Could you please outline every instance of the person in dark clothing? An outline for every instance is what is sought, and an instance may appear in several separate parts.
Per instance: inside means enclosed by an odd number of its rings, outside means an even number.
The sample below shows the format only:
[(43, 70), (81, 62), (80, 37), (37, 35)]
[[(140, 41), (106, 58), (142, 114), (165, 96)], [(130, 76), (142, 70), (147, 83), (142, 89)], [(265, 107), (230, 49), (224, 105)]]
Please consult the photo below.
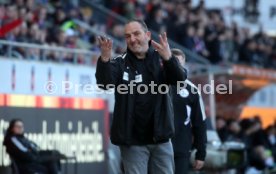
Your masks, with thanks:
[(246, 40), (245, 41), (241, 47), (239, 52), (240, 62), (247, 64), (249, 64), (253, 63), (253, 58), (254, 60), (257, 56), (256, 52), (257, 46), (256, 42), (254, 40), (250, 39)]
[(246, 139), (243, 134), (241, 128), (241, 127), (238, 121), (234, 119), (231, 119), (227, 121), (227, 131), (228, 135), (227, 136), (226, 141), (233, 141), (237, 142), (246, 143)]
[(275, 162), (276, 160), (276, 127), (275, 125), (272, 125), (268, 126), (265, 130), (266, 136), (265, 134), (266, 140), (266, 146), (269, 150), (270, 149), (271, 152)]
[(221, 23), (222, 22), (218, 13), (212, 12), (214, 13), (210, 13), (210, 18), (213, 20), (208, 21), (208, 25), (205, 28), (205, 39), (207, 48), (209, 52), (210, 53), (208, 58), (212, 63), (216, 64), (220, 62), (221, 62), (222, 58), (221, 53), (221, 46), (219, 36), (222, 31), (219, 31), (219, 26)]
[(229, 133), (229, 131), (226, 126), (226, 120), (220, 116), (216, 116), (216, 130), (221, 141), (221, 142), (225, 142), (227, 140)]
[[(274, 160), (273, 155), (269, 145), (269, 140), (267, 139), (267, 135), (265, 130), (262, 129), (262, 123), (259, 117), (257, 115), (254, 119), (256, 127), (257, 127), (255, 132), (252, 133), (251, 138), (252, 142), (251, 140), (252, 149), (256, 155), (258, 155), (262, 162), (266, 168), (273, 168), (275, 159)], [(255, 165), (259, 165), (259, 163), (258, 163)]]
[(10, 157), (16, 164), (18, 167), (20, 174), (32, 174), (36, 173), (41, 174), (57, 174), (60, 169), (60, 162), (58, 161), (62, 158), (66, 157), (57, 151), (49, 151), (51, 150), (44, 151), (40, 150), (38, 146), (33, 142), (28, 139), (24, 136), (24, 128), (22, 120), (18, 119), (13, 119), (10, 123), (5, 136), (3, 144), (6, 148), (6, 150)]
[(184, 46), (190, 50), (193, 51), (195, 51), (195, 30), (194, 26), (190, 25), (187, 28), (186, 35), (183, 39), (183, 46)]
[(149, 24), (149, 28), (154, 31), (158, 32), (158, 33), (163, 31), (165, 30), (165, 26), (164, 15), (163, 16), (164, 11), (160, 8), (156, 8), (158, 9), (155, 9), (153, 13), (153, 17), (149, 17), (147, 21), (145, 21)]
[[(121, 154), (124, 171), (128, 174), (138, 174), (159, 173), (173, 174), (174, 166), (172, 145), (170, 139), (174, 135), (173, 112), (172, 104), (170, 99), (168, 85), (176, 85), (178, 81), (182, 81), (186, 79), (186, 72), (179, 64), (177, 60), (171, 53), (166, 34), (160, 35), (160, 43), (151, 40), (151, 34), (148, 30), (146, 24), (140, 20), (132, 20), (125, 25), (125, 37), (127, 45), (127, 51), (123, 55), (111, 60), (112, 42), (111, 40), (102, 36), (98, 38), (101, 50), (101, 55), (97, 62), (96, 73), (96, 77), (98, 86), (104, 89), (115, 88), (115, 103), (114, 114), (111, 129), (111, 139), (112, 143), (120, 147)], [(128, 91), (122, 92), (119, 87), (127, 87)], [(168, 90), (164, 91), (167, 86)]]
[(270, 155), (268, 155), (265, 145), (265, 133), (262, 129), (262, 127), (260, 119), (257, 116), (253, 118), (243, 119), (241, 122), (241, 126), (243, 131), (246, 136), (246, 144), (248, 157), (248, 162), (249, 166), (256, 168), (258, 170), (263, 170), (268, 167), (272, 167), (273, 165), (273, 157)]
[[(205, 111), (202, 99), (200, 93), (194, 84), (190, 80), (185, 80), (184, 84), (180, 88), (180, 84), (176, 86), (171, 86), (171, 94), (173, 103), (174, 111), (175, 136), (173, 137), (172, 141), (174, 149), (175, 171), (175, 174), (188, 174), (189, 169), (190, 155), (193, 146), (196, 150), (195, 161), (193, 165), (194, 169), (197, 170), (201, 169), (203, 167), (206, 154), (207, 133), (206, 132), (206, 118)], [(185, 55), (181, 50), (177, 49), (172, 49), (172, 54), (177, 57), (181, 65), (184, 67), (185, 61)]]

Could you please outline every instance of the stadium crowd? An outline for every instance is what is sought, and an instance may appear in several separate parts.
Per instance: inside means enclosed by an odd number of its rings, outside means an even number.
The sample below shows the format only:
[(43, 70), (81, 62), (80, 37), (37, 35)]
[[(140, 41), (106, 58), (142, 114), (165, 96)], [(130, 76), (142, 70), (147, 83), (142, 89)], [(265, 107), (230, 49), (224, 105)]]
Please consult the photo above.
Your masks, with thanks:
[(247, 153), (247, 165), (242, 169), (244, 174), (246, 169), (249, 173), (251, 172), (262, 171), (266, 169), (272, 169), (276, 166), (276, 124), (268, 126), (267, 128), (263, 129), (261, 120), (257, 115), (253, 118), (247, 118), (240, 120), (226, 120), (222, 117), (218, 116), (216, 120), (216, 128), (219, 136), (222, 142), (232, 141), (237, 142), (244, 143)]
[[(257, 67), (276, 68), (276, 38), (269, 37), (261, 28), (258, 33), (252, 34), (248, 28), (239, 27), (234, 21), (231, 25), (227, 25), (223, 18), (222, 13), (218, 10), (214, 10), (206, 9), (203, 1), (196, 7), (192, 7), (191, 0), (182, 0), (181, 2), (165, 0), (161, 1), (157, 0), (117, 0), (109, 1), (105, 0), (105, 6), (117, 13), (129, 19), (134, 18), (139, 18), (145, 20), (150, 29), (159, 33), (167, 30), (169, 38), (216, 64), (233, 63), (240, 63)], [(71, 5), (62, 3), (60, 0), (10, 0), (9, 3), (0, 4), (0, 38), (5, 40), (46, 45), (58, 47), (77, 48), (99, 52), (95, 35), (89, 32), (84, 28), (76, 25), (73, 19), (78, 19), (102, 31), (108, 33), (121, 42), (124, 40), (124, 29), (122, 24), (112, 24), (112, 26), (102, 26), (94, 21), (95, 16), (90, 8), (86, 7), (75, 7)], [(276, 126), (272, 125), (265, 129), (262, 129), (261, 121), (256, 117), (255, 119), (233, 120), (226, 121), (221, 116), (216, 119), (217, 130), (222, 141), (236, 141), (245, 143), (248, 154), (248, 165), (260, 170), (275, 166), (276, 156)], [(39, 49), (32, 48), (27, 51), (23, 48), (17, 47), (14, 54), (27, 59), (41, 60), (42, 54)], [(59, 62), (73, 62), (73, 55), (48, 51), (46, 56), (48, 60)], [(6, 47), (0, 44), (0, 55), (6, 55), (7, 51)], [(78, 63), (86, 63), (82, 56), (78, 55)], [(119, 53), (123, 51), (119, 49), (115, 51)]]
[[(94, 35), (88, 33), (86, 29), (78, 26), (74, 23), (73, 19), (79, 19), (91, 25), (93, 25), (91, 10), (88, 8), (75, 7), (69, 4), (65, 4), (58, 0), (12, 0), (7, 3), (0, 4), (0, 39), (11, 41), (39, 44), (57, 47), (63, 47), (71, 49), (73, 48), (77, 48), (95, 51), (97, 52), (98, 48), (96, 45), (96, 40)], [(37, 49), (32, 48), (28, 51), (22, 48), (19, 47), (15, 48), (13, 56), (29, 59), (42, 59), (42, 53)], [(73, 62), (73, 55), (48, 51), (46, 56), (48, 60), (63, 62)], [(7, 54), (7, 48), (2, 46), (1, 55)], [(79, 54), (78, 61), (80, 63), (85, 63)]]
[[(144, 19), (151, 30), (158, 32), (167, 31), (169, 38), (183, 46), (204, 57), (214, 64), (235, 63), (241, 63), (257, 67), (276, 68), (276, 43), (275, 38), (270, 37), (261, 30), (258, 33), (252, 34), (248, 28), (239, 27), (237, 23), (233, 22), (229, 27), (224, 20), (220, 9), (206, 9), (203, 0), (196, 7), (192, 7), (191, 0), (180, 1), (136, 0), (127, 1), (123, 0), (116, 0), (114, 1), (103, 1), (104, 5), (113, 11), (129, 19), (134, 18)], [(95, 19), (98, 16), (93, 15), (93, 11), (88, 7), (76, 7), (67, 3), (62, 3), (61, 0), (10, 0), (9, 3), (0, 5), (0, 27), (13, 23), (9, 32), (1, 30), (0, 38), (6, 40), (40, 44), (70, 48), (78, 48), (99, 52), (95, 35), (89, 32), (84, 28), (79, 26), (74, 23), (73, 19), (78, 19), (86, 23), (100, 31), (108, 33), (121, 42), (124, 40), (124, 26), (113, 21), (110, 26), (107, 19), (105, 26), (98, 24)], [(48, 60), (63, 62), (73, 62), (72, 55), (64, 55), (49, 52), (47, 58)], [(17, 52), (24, 57), (31, 59), (40, 59), (42, 53), (33, 48), (27, 56), (23, 49), (18, 49)], [(80, 55), (77, 62), (81, 63), (85, 63)], [(116, 49), (115, 53), (121, 53), (124, 49)]]
[(239, 27), (237, 23), (233, 22), (231, 25), (227, 25), (220, 10), (221, 9), (206, 9), (203, 0), (196, 7), (192, 7), (192, 0), (173, 1), (143, 0), (144, 1), (134, 0), (125, 2), (125, 0), (112, 1), (112, 4), (107, 0), (105, 5), (115, 12), (128, 18), (136, 17), (145, 20), (149, 27), (151, 29), (158, 32), (167, 31), (169, 38), (177, 42), (187, 48), (201, 55), (216, 64), (229, 62), (234, 63), (243, 63), (249, 65), (258, 67), (275, 68), (276, 62), (276, 51), (275, 53), (276, 43), (275, 39), (271, 38), (265, 34), (262, 30), (255, 34), (250, 33), (249, 28), (245, 28)]

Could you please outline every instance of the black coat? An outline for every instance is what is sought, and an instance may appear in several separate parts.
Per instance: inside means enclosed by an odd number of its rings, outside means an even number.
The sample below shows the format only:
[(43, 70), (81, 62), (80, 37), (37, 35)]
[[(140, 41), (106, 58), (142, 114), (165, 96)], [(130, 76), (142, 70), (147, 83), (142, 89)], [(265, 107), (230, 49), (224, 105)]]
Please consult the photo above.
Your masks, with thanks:
[(37, 161), (39, 156), (39, 152), (36, 144), (30, 141), (22, 135), (14, 135), (6, 138), (5, 144), (7, 153), (15, 160), (20, 163), (30, 163), (35, 162)]
[[(111, 140), (113, 144), (120, 145), (132, 145), (133, 143), (131, 139), (134, 125), (133, 124), (135, 101), (135, 94), (119, 94), (117, 90), (115, 90), (115, 105), (112, 125), (111, 128)], [(107, 89), (109, 84), (113, 84), (116, 87), (121, 84), (130, 84), (130, 81), (135, 80), (136, 72), (136, 66), (133, 60), (136, 57), (128, 49), (126, 53), (106, 63), (102, 62), (100, 58), (97, 63), (96, 74), (97, 84), (106, 85), (102, 88)], [(175, 84), (179, 81), (184, 81), (186, 78), (186, 73), (180, 65), (175, 57), (173, 57), (168, 61), (163, 61), (158, 52), (151, 49), (148, 50), (145, 66), (152, 75), (155, 84), (159, 85), (162, 84)], [(174, 135), (173, 114), (173, 109), (169, 93), (163, 94), (157, 93), (155, 97), (153, 120), (153, 141), (157, 143), (169, 139)], [(124, 74), (129, 74), (125, 76)]]
[(175, 127), (175, 135), (172, 140), (175, 156), (185, 156), (189, 157), (192, 146), (197, 150), (196, 155), (196, 159), (199, 160), (204, 161), (206, 154), (206, 145), (207, 141), (206, 128), (206, 124), (205, 120), (206, 120), (205, 112), (202, 99), (200, 94), (194, 84), (188, 80), (186, 80), (185, 83), (186, 84), (185, 89), (181, 89), (178, 93), (176, 85), (171, 88), (171, 93), (173, 102), (175, 121), (174, 119)]
[(47, 168), (46, 168), (40, 164), (40, 157), (38, 147), (35, 143), (31, 141), (24, 137), (24, 135), (10, 135), (5, 137), (4, 146), (5, 144), (6, 150), (7, 152), (12, 159), (16, 164), (20, 172), (20, 174), (28, 174), (32, 173), (39, 172), (42, 174), (44, 174), (48, 173)]

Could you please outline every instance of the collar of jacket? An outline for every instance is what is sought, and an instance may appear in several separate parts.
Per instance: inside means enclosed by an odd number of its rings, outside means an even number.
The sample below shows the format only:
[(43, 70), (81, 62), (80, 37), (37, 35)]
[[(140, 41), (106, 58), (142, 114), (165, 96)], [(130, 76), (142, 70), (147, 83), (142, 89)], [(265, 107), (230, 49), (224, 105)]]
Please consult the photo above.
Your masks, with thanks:
[[(132, 69), (136, 71), (137, 70), (136, 63), (134, 62), (139, 61), (139, 60), (132, 51), (128, 48), (127, 47), (126, 60), (127, 66), (128, 66)], [(151, 56), (154, 56), (154, 50), (152, 47), (151, 48), (149, 43), (149, 48), (146, 54), (146, 58), (145, 56), (144, 60), (148, 69), (151, 70), (151, 68), (150, 67), (153, 61), (153, 57)]]

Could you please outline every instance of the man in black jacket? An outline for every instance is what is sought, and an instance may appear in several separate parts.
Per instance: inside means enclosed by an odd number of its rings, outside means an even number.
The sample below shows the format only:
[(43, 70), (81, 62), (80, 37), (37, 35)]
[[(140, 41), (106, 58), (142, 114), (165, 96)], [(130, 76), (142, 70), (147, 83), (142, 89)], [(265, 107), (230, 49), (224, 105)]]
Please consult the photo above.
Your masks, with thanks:
[[(193, 145), (196, 150), (197, 150), (193, 166), (195, 170), (199, 170), (203, 167), (206, 154), (206, 144), (207, 140), (205, 119), (206, 119), (203, 101), (201, 97), (200, 92), (192, 82), (186, 79), (184, 83), (180, 83), (176, 86), (172, 86), (171, 91), (172, 98), (174, 110), (175, 135), (172, 141), (174, 150), (175, 170), (175, 174), (188, 174), (189, 169), (190, 155), (191, 150)], [(181, 65), (184, 67), (185, 61), (185, 55), (181, 50), (177, 49), (172, 49), (172, 54), (177, 57)]]
[[(111, 60), (112, 41), (102, 36), (98, 38), (101, 50), (101, 55), (97, 63), (96, 75), (97, 83), (101, 88), (107, 89), (115, 87), (115, 104), (114, 113), (111, 130), (111, 139), (112, 143), (120, 147), (121, 155), (124, 169), (127, 174), (147, 174), (147, 172), (162, 174), (173, 174), (173, 170), (174, 166), (172, 145), (169, 139), (174, 135), (173, 114), (173, 110), (169, 93), (168, 85), (176, 85), (178, 81), (184, 81), (186, 78), (186, 71), (181, 67), (176, 58), (172, 56), (167, 39), (166, 34), (160, 35), (160, 43), (151, 40), (151, 34), (148, 30), (146, 25), (143, 21), (137, 20), (132, 20), (125, 25), (125, 37), (127, 45), (127, 49), (126, 53)], [(122, 88), (128, 89), (122, 93)], [(154, 49), (150, 48), (152, 44)]]

